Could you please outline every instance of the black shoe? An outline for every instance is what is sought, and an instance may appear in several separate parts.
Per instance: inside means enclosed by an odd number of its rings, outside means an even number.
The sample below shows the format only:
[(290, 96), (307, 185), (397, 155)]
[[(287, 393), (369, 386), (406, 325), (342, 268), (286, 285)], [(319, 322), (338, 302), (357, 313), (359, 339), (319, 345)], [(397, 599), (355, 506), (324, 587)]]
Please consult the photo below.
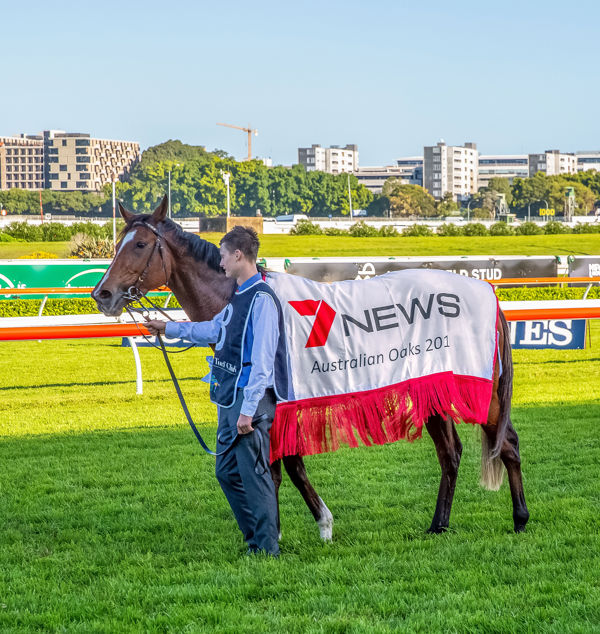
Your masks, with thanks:
[(259, 549), (258, 547), (249, 547), (246, 552), (246, 556), (261, 556), (271, 558), (279, 558), (280, 552), (275, 553), (271, 553), (263, 549)]

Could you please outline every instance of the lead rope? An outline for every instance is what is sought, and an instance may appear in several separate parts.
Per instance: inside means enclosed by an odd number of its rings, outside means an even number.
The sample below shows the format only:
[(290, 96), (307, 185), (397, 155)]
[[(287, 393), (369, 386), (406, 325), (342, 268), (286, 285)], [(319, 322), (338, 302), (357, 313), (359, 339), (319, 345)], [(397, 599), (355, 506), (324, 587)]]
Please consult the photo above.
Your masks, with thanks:
[[(158, 342), (182, 408), (189, 424), (193, 432), (204, 451), (208, 454), (216, 457), (225, 455), (234, 448), (242, 436), (238, 433), (226, 447), (219, 452), (215, 452), (210, 449), (202, 437), (193, 420), (170, 361), (164, 342), (160, 334), (157, 334)], [(146, 296), (131, 298), (130, 303), (136, 302), (140, 305), (141, 309), (131, 308), (126, 304), (126, 308), (144, 339), (157, 349), (160, 348), (154, 344), (143, 334), (136, 321), (133, 312), (141, 312), (142, 316), (148, 312), (141, 300), (143, 297), (152, 306), (171, 321), (174, 321), (167, 313), (158, 307)], [(253, 428), (269, 417), (265, 413), (252, 421)], [(184, 352), (195, 346), (193, 344), (185, 349), (176, 352)], [(171, 354), (176, 353), (172, 351)]]
[[(224, 449), (219, 452), (213, 452), (207, 445), (202, 437), (193, 421), (184, 398), (178, 381), (175, 375), (166, 350), (164, 343), (159, 333), (157, 336), (163, 356), (184, 412), (188, 422), (192, 430), (201, 446), (207, 454), (218, 457), (227, 454), (238, 443), (241, 437), (239, 432)], [(267, 414), (263, 414), (259, 419), (251, 421), (255, 427), (257, 423), (267, 418)]]

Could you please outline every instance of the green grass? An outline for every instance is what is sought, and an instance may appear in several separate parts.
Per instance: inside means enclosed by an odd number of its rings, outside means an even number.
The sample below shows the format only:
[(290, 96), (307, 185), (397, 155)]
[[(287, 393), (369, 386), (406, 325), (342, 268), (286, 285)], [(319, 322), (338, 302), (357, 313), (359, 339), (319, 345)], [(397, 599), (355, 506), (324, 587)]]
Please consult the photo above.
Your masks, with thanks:
[[(355, 238), (349, 237), (266, 235), (261, 236), (260, 257), (304, 257), (308, 254), (313, 257), (340, 256), (368, 256), (483, 255), (588, 255), (600, 253), (600, 234), (568, 234), (555, 236), (465, 237), (439, 237)], [(60, 257), (68, 257), (69, 242), (15, 243), (0, 243), (0, 259), (18, 258), (36, 251), (44, 251), (54, 253)], [(202, 237), (217, 244), (223, 234), (205, 233)]]
[(55, 254), (58, 258), (67, 258), (69, 253), (69, 242), (2, 242), (0, 245), (0, 259), (17, 259), (38, 252), (42, 252)]
[[(340, 257), (365, 256), (472, 255), (587, 255), (600, 253), (600, 234), (568, 234), (555, 236), (463, 237), (429, 237), (359, 238), (340, 236), (302, 236), (262, 235), (259, 255), (263, 257), (315, 257), (336, 256)], [(218, 243), (222, 234), (206, 233), (201, 236), (206, 239)]]
[[(513, 535), (510, 498), (506, 482), (497, 494), (478, 487), (480, 451), (478, 430), (460, 426), (464, 449), (449, 533), (437, 537), (424, 534), (433, 513), (440, 472), (431, 440), (351, 450), (306, 459), (310, 477), (336, 517), (333, 544), (321, 544), (313, 518), (286, 477), (281, 489), (282, 557), (277, 561), (244, 557), (241, 536), (214, 476), (214, 459), (203, 454), (185, 422), (159, 352), (141, 349), (145, 395), (136, 397), (132, 352), (104, 340), (5, 343), (0, 365), (2, 400), (0, 422), (0, 495), (2, 514), (0, 533), (0, 627), (1, 631), (136, 632), (186, 631), (273, 632), (450, 632), (592, 632), (600, 625), (600, 482), (597, 474), (600, 457), (599, 324), (594, 324), (591, 347), (584, 351), (516, 351), (513, 418), (521, 440), (525, 490), (532, 518), (524, 534)], [(196, 350), (172, 358), (196, 419), (214, 445), (216, 415), (198, 378), (205, 370), (204, 351)]]

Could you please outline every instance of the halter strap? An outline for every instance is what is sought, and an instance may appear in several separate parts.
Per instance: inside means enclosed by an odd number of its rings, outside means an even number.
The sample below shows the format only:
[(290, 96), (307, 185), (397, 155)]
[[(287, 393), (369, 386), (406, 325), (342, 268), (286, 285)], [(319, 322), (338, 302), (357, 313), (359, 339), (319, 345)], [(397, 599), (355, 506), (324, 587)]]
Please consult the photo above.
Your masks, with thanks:
[(163, 236), (158, 229), (145, 220), (139, 220), (133, 222), (127, 233), (137, 227), (141, 226), (148, 229), (155, 234), (156, 238), (154, 246), (149, 256), (145, 267), (140, 275), (139, 275), (135, 285), (131, 286), (128, 290), (128, 296), (137, 298), (143, 295), (139, 288), (139, 284), (142, 284), (150, 266), (154, 254), (157, 249), (161, 257), (161, 262), (164, 274), (165, 274), (165, 286), (168, 286), (168, 278), (165, 265), (162, 243)]

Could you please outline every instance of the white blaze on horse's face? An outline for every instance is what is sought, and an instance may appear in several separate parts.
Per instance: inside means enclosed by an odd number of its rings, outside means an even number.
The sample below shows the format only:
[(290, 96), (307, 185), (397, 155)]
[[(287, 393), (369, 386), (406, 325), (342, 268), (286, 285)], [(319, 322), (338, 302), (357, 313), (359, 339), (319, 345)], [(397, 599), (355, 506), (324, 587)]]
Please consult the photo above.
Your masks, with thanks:
[[(126, 235), (123, 239), (115, 256), (115, 259), (122, 252), (124, 247), (130, 242), (133, 241), (136, 235), (138, 230), (136, 228), (135, 230), (128, 233)], [(112, 262), (111, 265), (112, 267)]]
[(108, 277), (115, 262), (116, 258), (121, 252), (123, 248), (128, 242), (132, 241), (134, 237), (137, 230), (127, 234), (123, 239), (115, 256), (99, 283), (97, 284), (96, 288), (101, 288), (105, 281)]
[(91, 294), (101, 311), (106, 315), (116, 316), (120, 315), (126, 302), (125, 297), (130, 287), (138, 282), (144, 268), (149, 263), (148, 258), (149, 248), (153, 247), (152, 240), (145, 236), (139, 227), (131, 230), (123, 237), (114, 258), (106, 272)]

